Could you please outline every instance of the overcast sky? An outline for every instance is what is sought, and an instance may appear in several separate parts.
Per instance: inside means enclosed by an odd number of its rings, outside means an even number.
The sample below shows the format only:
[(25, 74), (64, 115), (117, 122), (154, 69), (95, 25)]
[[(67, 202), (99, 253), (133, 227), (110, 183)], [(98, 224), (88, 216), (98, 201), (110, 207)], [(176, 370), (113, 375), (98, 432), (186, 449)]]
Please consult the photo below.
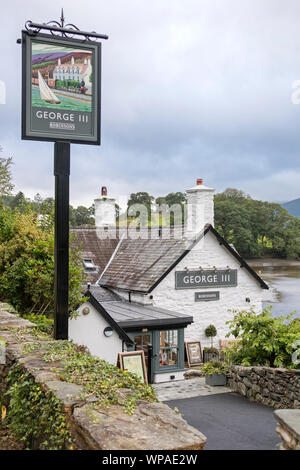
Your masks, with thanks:
[(103, 41), (102, 56), (102, 146), (71, 145), (71, 203), (76, 206), (80, 204), (91, 205), (103, 185), (108, 186), (109, 195), (127, 195), (132, 192), (146, 191), (155, 196), (188, 189), (200, 177), (219, 192), (230, 186), (242, 189), (254, 198), (272, 201), (286, 201), (300, 197), (300, 105), (291, 104), (292, 83), (300, 78), (300, 0), (91, 0), (79, 1), (53, 0), (49, 2), (12, 0), (1, 5), (0, 79), (6, 85), (6, 104), (0, 104), (0, 143), (6, 156), (14, 156), (13, 174), (16, 191), (22, 190), (29, 198), (38, 192), (44, 197), (53, 195), (53, 143), (21, 141), (21, 46), (15, 43), (26, 20), (45, 22), (59, 18), (62, 5), (68, 22), (74, 23), (83, 30), (92, 30), (109, 35), (109, 41)]

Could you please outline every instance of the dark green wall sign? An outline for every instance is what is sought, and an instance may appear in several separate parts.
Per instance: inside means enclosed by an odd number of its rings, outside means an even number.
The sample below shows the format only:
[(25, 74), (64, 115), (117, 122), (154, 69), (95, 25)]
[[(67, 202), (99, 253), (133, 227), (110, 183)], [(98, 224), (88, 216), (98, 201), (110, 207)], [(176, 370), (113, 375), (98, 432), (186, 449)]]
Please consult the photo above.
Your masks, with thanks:
[(175, 272), (175, 289), (199, 288), (203, 288), (228, 287), (237, 286), (237, 269), (230, 270), (211, 270), (184, 271), (179, 271)]
[(58, 38), (43, 34), (31, 35), (24, 31), (22, 39), (23, 51), (22, 110), (22, 138), (34, 140), (63, 141), (78, 143), (100, 144), (100, 77), (101, 43), (65, 38)]
[(211, 291), (209, 292), (196, 292), (195, 295), (195, 300), (196, 302), (203, 301), (210, 301), (219, 300), (220, 298), (220, 292), (218, 291)]

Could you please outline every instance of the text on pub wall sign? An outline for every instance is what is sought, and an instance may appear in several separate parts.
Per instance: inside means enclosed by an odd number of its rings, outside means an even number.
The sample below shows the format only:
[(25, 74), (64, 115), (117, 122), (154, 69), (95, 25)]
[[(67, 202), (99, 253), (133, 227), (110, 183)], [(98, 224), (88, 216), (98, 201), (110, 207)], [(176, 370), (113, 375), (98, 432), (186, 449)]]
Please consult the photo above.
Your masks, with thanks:
[(212, 269), (212, 270), (183, 271), (179, 271), (175, 272), (175, 288), (178, 289), (196, 288), (223, 287), (228, 287), (237, 286), (237, 269), (227, 270), (229, 269), (221, 270), (216, 270)]

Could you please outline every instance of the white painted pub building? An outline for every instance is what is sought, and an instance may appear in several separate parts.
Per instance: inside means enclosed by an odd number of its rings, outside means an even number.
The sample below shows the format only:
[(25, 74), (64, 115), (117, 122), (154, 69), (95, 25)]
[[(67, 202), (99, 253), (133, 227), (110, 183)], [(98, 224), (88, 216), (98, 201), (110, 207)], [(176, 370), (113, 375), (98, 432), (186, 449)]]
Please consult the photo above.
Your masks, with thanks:
[[(125, 350), (144, 349), (147, 363), (151, 360), (151, 382), (160, 382), (183, 379), (184, 369), (184, 341), (200, 339), (202, 347), (209, 346), (211, 341), (203, 333), (208, 325), (212, 324), (217, 328), (216, 346), (219, 339), (225, 339), (228, 329), (226, 322), (233, 317), (232, 310), (246, 310), (253, 307), (258, 314), (262, 309), (262, 289), (269, 288), (255, 271), (243, 260), (233, 246), (228, 244), (214, 228), (214, 216), (213, 189), (205, 186), (200, 178), (195, 186), (187, 191), (187, 222), (185, 226), (168, 230), (167, 236), (162, 228), (146, 229), (147, 234), (126, 228), (122, 229), (115, 226), (115, 201), (108, 198), (104, 187), (101, 199), (95, 199), (95, 211), (96, 227), (80, 227), (72, 229), (75, 236), (75, 243), (80, 246), (83, 254), (83, 263), (91, 285), (86, 292), (88, 299), (78, 310), (79, 315), (69, 322), (69, 337), (77, 343), (86, 345), (93, 354), (116, 365), (118, 353)], [(149, 343), (153, 348), (153, 354), (150, 360), (147, 355)]]

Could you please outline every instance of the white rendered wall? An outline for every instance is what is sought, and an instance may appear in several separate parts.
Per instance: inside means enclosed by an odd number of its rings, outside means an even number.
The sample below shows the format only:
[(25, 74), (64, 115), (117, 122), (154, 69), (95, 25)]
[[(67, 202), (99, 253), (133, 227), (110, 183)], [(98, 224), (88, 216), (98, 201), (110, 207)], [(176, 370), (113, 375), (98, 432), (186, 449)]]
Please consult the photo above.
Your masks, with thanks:
[[(122, 341), (114, 330), (112, 337), (104, 337), (103, 330), (110, 325), (105, 320), (89, 302), (86, 302), (78, 309), (79, 317), (73, 319), (69, 319), (69, 339), (73, 340), (76, 344), (86, 346), (89, 350), (91, 354), (105, 360), (110, 363), (116, 365), (117, 361), (118, 353), (122, 352)], [(86, 307), (90, 308), (90, 313), (86, 315), (82, 315), (82, 309)]]
[(192, 232), (198, 234), (203, 228), (207, 224), (214, 225), (214, 195), (212, 189), (203, 190), (199, 189), (197, 190), (187, 190), (187, 233)]
[[(184, 380), (184, 374), (186, 371), (185, 369), (184, 371), (174, 372), (169, 371), (168, 373), (154, 374), (154, 383), (172, 382), (180, 380)], [(176, 376), (175, 377), (174, 379), (169, 378), (172, 376)]]
[[(214, 341), (214, 345), (218, 347), (218, 339), (223, 339), (228, 331), (227, 321), (233, 319), (233, 313), (227, 311), (229, 309), (248, 310), (252, 305), (258, 313), (262, 311), (262, 289), (259, 284), (248, 272), (245, 268), (241, 268), (237, 260), (222, 246), (219, 243), (212, 233), (208, 233), (193, 249), (164, 279), (152, 292), (153, 296), (153, 305), (182, 313), (193, 317), (194, 323), (185, 328), (184, 332), (185, 340), (200, 340), (203, 346), (210, 346), (210, 339), (206, 338), (204, 331), (209, 324), (213, 324), (217, 327), (218, 334)], [(175, 271), (179, 271), (184, 270), (186, 266), (191, 270), (197, 270), (200, 266), (207, 269), (212, 267), (223, 268), (229, 267), (238, 270), (236, 287), (182, 289), (175, 290)], [(220, 300), (204, 302), (194, 302), (195, 292), (209, 292), (215, 290), (220, 292)], [(246, 302), (245, 298), (250, 298), (250, 303)]]

